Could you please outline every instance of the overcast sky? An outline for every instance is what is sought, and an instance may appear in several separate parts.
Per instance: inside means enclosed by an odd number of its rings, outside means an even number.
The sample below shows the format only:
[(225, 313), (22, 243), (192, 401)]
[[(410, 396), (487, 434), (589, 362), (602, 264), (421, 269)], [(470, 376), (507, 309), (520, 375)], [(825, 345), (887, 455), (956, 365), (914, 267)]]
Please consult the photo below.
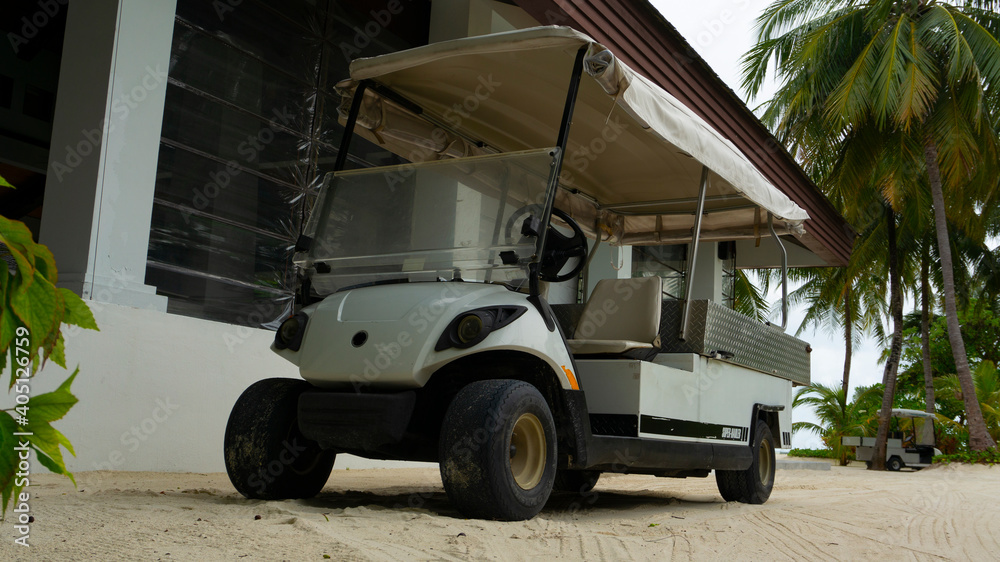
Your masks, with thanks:
[[(755, 42), (754, 22), (769, 2), (762, 0), (702, 0), (698, 1), (654, 0), (654, 4), (726, 83), (747, 102), (746, 94), (740, 86), (740, 59)], [(844, 353), (843, 339), (826, 333), (809, 331), (799, 336), (812, 344), (812, 381), (826, 384), (839, 384), (842, 380)], [(879, 353), (874, 342), (864, 343), (854, 354), (851, 373), (851, 388), (881, 382), (883, 366), (878, 363)], [(795, 447), (817, 447), (822, 446), (818, 438), (800, 432), (795, 435)], [(772, 84), (766, 84), (758, 98), (747, 104), (753, 107), (767, 101), (775, 89)], [(793, 310), (789, 323), (789, 332), (794, 333), (802, 319), (802, 312)], [(806, 418), (805, 412), (796, 411), (794, 418), (797, 422)]]

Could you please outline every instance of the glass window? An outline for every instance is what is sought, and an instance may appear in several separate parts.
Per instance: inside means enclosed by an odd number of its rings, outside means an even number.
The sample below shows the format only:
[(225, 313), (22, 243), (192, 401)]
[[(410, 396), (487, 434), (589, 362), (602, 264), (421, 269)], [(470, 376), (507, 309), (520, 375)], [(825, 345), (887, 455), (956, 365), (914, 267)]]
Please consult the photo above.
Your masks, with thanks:
[[(317, 209), (304, 232), (313, 240), (310, 251), (295, 255), (295, 262), (311, 271), (313, 286), (321, 296), (349, 286), (380, 281), (409, 281), (460, 278), (469, 281), (511, 281), (527, 278), (527, 265), (535, 251), (535, 239), (522, 236), (519, 221), (529, 213), (540, 213), (553, 163), (553, 148), (412, 164), (373, 170), (352, 170), (339, 173), (324, 186)], [(407, 181), (399, 184), (393, 177), (406, 175)]]
[(661, 246), (632, 246), (632, 277), (644, 277), (659, 276), (663, 279), (662, 284), (663, 296), (664, 300), (671, 299), (680, 300), (684, 298), (685, 288), (684, 280), (686, 269), (687, 245), (665, 245)]
[(722, 262), (723, 279), (722, 282), (722, 290), (723, 304), (730, 309), (735, 309), (735, 286), (737, 271), (735, 263), (736, 249), (735, 241), (719, 242), (719, 258)]
[[(391, 13), (389, 0), (290, 0), (280, 3), (246, 0), (237, 5), (199, 0), (178, 0), (147, 264), (147, 282), (169, 298), (169, 312), (231, 323), (271, 328), (290, 308), (295, 283), (291, 252), (322, 180), (335, 161), (343, 129), (338, 120), (334, 83), (347, 77), (350, 60), (427, 44), (430, 0), (390, 3), (399, 13)], [(376, 145), (354, 138), (348, 168), (359, 168), (403, 162)]]

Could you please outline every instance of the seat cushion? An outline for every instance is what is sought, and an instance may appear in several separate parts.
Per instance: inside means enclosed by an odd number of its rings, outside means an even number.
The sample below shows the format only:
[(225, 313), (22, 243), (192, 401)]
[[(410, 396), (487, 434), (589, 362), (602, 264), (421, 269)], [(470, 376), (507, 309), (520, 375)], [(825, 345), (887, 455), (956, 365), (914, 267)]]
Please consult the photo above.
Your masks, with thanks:
[(658, 336), (661, 313), (661, 279), (657, 277), (622, 279), (605, 279), (598, 282), (584, 308), (573, 335), (573, 340), (623, 342), (641, 342), (644, 347), (650, 347)]

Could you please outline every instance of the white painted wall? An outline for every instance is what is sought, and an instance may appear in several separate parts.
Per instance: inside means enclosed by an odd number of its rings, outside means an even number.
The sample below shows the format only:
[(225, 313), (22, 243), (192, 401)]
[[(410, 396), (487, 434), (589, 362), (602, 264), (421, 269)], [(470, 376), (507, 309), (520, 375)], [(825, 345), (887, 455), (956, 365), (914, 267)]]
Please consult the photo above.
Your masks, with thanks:
[[(195, 319), (156, 311), (88, 301), (101, 331), (65, 330), (68, 372), (51, 363), (36, 375), (30, 387), (33, 396), (56, 389), (78, 364), (81, 370), (71, 389), (80, 401), (55, 427), (67, 436), (76, 449), (76, 459), (66, 453), (67, 466), (72, 472), (105, 469), (141, 471), (224, 472), (223, 440), (230, 409), (244, 389), (257, 380), (272, 377), (298, 377), (296, 368), (269, 350), (273, 332)], [(418, 464), (371, 461), (345, 455), (337, 460), (336, 468), (414, 466)], [(0, 407), (7, 408), (12, 397), (0, 399)]]

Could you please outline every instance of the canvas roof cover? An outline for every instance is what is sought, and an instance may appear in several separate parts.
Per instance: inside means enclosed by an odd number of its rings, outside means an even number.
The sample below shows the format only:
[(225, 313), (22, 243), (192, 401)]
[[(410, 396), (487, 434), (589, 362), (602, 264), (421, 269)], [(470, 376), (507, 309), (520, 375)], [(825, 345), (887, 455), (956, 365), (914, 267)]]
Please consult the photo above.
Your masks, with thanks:
[(775, 187), (733, 145), (678, 100), (616, 59), (610, 51), (585, 35), (566, 27), (541, 27), (442, 42), (351, 63), (351, 79), (337, 84), (343, 99), (341, 110), (344, 117), (358, 82), (365, 79), (385, 87), (422, 109), (423, 119), (402, 108), (407, 104), (367, 90), (356, 132), (413, 162), (555, 146), (574, 59), (581, 48), (588, 49), (560, 181), (557, 205), (570, 213), (591, 233), (599, 229), (612, 235), (612, 243), (633, 244), (684, 243), (691, 238), (703, 164), (711, 170), (701, 234), (705, 240), (730, 240), (767, 235), (767, 212), (773, 213), (778, 234), (800, 233), (808, 214)]

